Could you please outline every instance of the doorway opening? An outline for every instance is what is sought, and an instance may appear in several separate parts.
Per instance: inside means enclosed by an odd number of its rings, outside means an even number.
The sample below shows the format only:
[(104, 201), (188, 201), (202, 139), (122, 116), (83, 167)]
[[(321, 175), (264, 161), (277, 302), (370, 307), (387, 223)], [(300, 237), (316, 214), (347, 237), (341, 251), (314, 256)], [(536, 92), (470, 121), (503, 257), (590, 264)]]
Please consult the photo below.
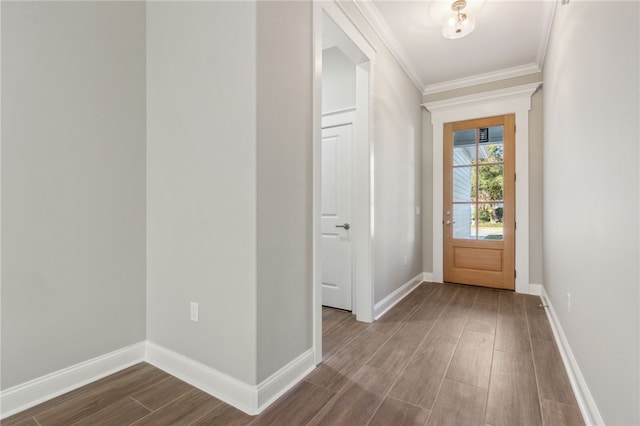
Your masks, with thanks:
[(313, 151), (314, 179), (314, 349), (316, 365), (322, 361), (322, 332), (323, 304), (352, 312), (358, 321), (372, 322), (373, 318), (373, 290), (371, 258), (372, 224), (371, 209), (372, 201), (372, 151), (370, 143), (372, 65), (375, 51), (340, 8), (334, 2), (315, 2), (314, 7), (314, 55), (315, 65), (314, 92), (314, 146)]
[(515, 210), (515, 219), (517, 223), (515, 254), (515, 269), (517, 273), (515, 280), (515, 291), (519, 293), (540, 294), (541, 285), (529, 283), (529, 114), (531, 108), (531, 97), (541, 84), (540, 82), (491, 91), (422, 104), (431, 114), (433, 150), (432, 157), (433, 231), (432, 252), (433, 282), (443, 282), (443, 252), (444, 238), (442, 221), (444, 221), (444, 184), (443, 180), (444, 128), (445, 123), (495, 116), (503, 114), (515, 114), (516, 135), (515, 170), (517, 177), (515, 188), (517, 196)]

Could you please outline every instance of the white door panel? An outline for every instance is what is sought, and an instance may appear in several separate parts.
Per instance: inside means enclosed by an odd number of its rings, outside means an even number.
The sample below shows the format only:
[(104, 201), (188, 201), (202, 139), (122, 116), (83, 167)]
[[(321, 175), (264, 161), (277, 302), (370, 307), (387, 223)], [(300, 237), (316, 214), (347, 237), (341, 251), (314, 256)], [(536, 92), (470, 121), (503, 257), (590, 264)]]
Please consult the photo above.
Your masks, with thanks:
[(350, 228), (351, 218), (351, 161), (352, 139), (352, 124), (322, 129), (322, 190), (321, 194), (322, 210), (322, 281), (323, 305), (352, 311), (352, 297), (351, 232)]

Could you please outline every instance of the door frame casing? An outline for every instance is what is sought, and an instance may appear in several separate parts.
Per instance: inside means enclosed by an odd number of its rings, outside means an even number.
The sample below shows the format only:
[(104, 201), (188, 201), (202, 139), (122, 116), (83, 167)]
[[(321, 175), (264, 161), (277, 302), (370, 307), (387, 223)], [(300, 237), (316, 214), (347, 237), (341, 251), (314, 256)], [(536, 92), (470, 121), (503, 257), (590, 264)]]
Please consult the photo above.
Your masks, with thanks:
[(373, 316), (373, 211), (373, 93), (374, 67), (376, 50), (373, 45), (358, 29), (338, 3), (333, 1), (313, 2), (313, 147), (312, 152), (313, 160), (313, 298), (313, 346), (316, 366), (322, 361), (322, 303), (321, 272), (322, 268), (321, 245), (321, 169), (322, 91), (323, 13), (327, 14), (347, 36), (367, 59), (356, 66), (356, 122), (354, 126), (352, 211), (353, 233), (353, 282), (354, 290), (353, 311), (358, 321), (373, 322)]
[(453, 122), (510, 114), (515, 114), (516, 131), (515, 140), (515, 170), (517, 178), (515, 188), (516, 193), (515, 220), (517, 225), (515, 237), (515, 269), (517, 273), (515, 280), (515, 291), (519, 293), (536, 294), (540, 291), (536, 286), (530, 286), (529, 279), (529, 120), (529, 112), (531, 108), (531, 97), (542, 83), (538, 82), (499, 90), (421, 104), (430, 112), (433, 129), (432, 181), (433, 185), (433, 282), (443, 282), (443, 237), (442, 220), (444, 188), (443, 170), (444, 152), (444, 123)]

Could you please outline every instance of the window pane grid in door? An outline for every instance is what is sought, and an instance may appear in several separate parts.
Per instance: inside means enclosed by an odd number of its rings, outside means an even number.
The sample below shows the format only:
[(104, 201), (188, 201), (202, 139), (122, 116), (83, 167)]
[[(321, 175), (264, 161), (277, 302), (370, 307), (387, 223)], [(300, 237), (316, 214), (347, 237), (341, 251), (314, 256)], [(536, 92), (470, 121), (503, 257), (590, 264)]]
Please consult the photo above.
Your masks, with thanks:
[(479, 203), (476, 205), (477, 219), (477, 239), (494, 240), (504, 240), (503, 214), (504, 206), (502, 203)]
[(453, 165), (455, 166), (475, 164), (477, 161), (477, 144), (476, 129), (470, 129), (466, 130), (461, 130), (454, 133), (453, 140)]
[(504, 165), (493, 165), (487, 166), (483, 165), (478, 167), (477, 174), (478, 190), (477, 201), (503, 201), (504, 176)]
[(453, 133), (452, 181), (453, 185), (453, 234), (453, 238), (460, 239), (486, 239), (503, 240), (502, 216), (503, 212), (504, 164), (504, 130), (503, 125), (489, 127), (459, 130)]
[(475, 223), (476, 209), (476, 203), (454, 203), (453, 208), (453, 238), (460, 239), (470, 239), (474, 240), (477, 239), (477, 224)]
[(477, 170), (477, 166), (465, 166), (461, 167), (453, 167), (453, 202), (466, 202), (475, 201), (477, 198), (477, 187), (476, 182)]

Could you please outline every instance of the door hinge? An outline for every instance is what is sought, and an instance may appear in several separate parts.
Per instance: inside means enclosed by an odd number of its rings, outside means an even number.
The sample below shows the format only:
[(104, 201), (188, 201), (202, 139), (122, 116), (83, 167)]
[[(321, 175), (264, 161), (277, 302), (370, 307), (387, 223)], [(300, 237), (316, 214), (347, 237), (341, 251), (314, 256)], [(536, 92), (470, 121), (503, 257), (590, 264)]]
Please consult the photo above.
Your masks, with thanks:
[(514, 230), (517, 229), (517, 222), (514, 222)]
[(516, 133), (516, 125), (514, 125), (514, 133)]
[(517, 278), (517, 273), (514, 269), (514, 279)]
[(514, 180), (515, 182), (517, 178), (517, 174), (515, 173), (514, 173)]

